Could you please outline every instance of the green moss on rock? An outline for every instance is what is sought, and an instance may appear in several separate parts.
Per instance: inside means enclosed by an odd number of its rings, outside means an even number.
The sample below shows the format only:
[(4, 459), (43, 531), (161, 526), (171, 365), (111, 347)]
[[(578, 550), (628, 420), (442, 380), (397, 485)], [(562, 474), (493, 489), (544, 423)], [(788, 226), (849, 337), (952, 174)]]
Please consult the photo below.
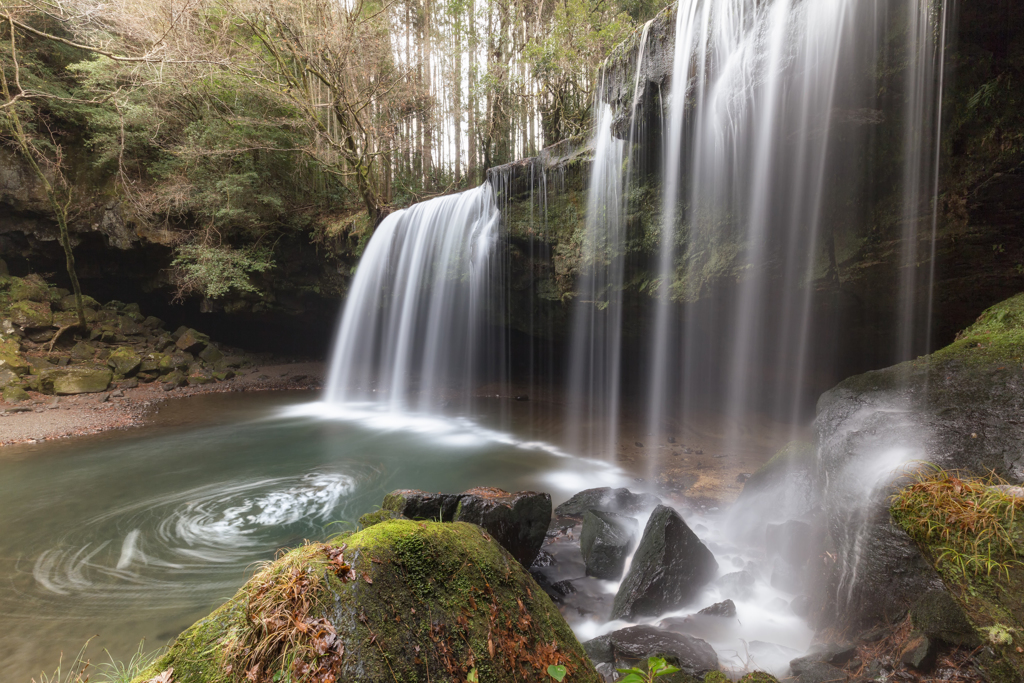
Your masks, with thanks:
[(2, 395), (4, 401), (10, 403), (15, 403), (31, 399), (30, 397), (23, 387), (19, 385), (9, 385), (3, 388)]
[(41, 372), (38, 380), (39, 390), (43, 393), (65, 395), (102, 392), (108, 388), (113, 378), (113, 374), (110, 369), (96, 366), (70, 366), (49, 368)]
[(739, 683), (778, 683), (778, 679), (770, 674), (759, 671), (755, 671), (745, 675), (740, 679)]
[(40, 328), (52, 326), (53, 316), (49, 304), (45, 302), (41, 303), (32, 301), (17, 301), (10, 306), (8, 313), (12, 322), (16, 325), (27, 328)]
[(306, 545), (289, 553), (253, 577), (230, 602), (183, 633), (160, 660), (137, 679), (138, 683), (173, 666), (176, 683), (213, 683), (245, 680), (244, 666), (251, 663), (253, 629), (259, 627), (261, 597), (286, 585), (307, 586), (303, 599), (312, 605), (306, 621), (327, 620), (341, 645), (314, 657), (297, 636), (295, 647), (278, 649), (272, 661), (258, 661), (257, 680), (272, 680), (278, 670), (300, 671), (342, 651), (342, 655), (332, 671), (340, 682), (463, 681), (474, 668), (480, 681), (543, 680), (548, 664), (561, 663), (569, 669), (568, 681), (595, 682), (601, 680), (553, 603), (515, 559), (473, 524), (391, 520), (378, 523), (340, 542)]

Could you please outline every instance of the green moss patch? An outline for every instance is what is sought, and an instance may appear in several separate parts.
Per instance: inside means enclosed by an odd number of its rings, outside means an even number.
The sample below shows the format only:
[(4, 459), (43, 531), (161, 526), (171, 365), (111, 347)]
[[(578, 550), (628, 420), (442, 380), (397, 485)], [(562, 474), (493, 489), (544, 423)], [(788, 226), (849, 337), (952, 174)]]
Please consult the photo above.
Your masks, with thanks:
[(140, 682), (172, 667), (176, 683), (210, 683), (240, 681), (463, 681), (474, 676), (481, 681), (544, 680), (549, 665), (566, 666), (566, 681), (597, 681), (601, 680), (553, 603), (515, 559), (476, 525), (387, 520), (341, 540), (299, 547), (260, 571), (227, 604), (180, 635), (167, 654), (136, 680)]

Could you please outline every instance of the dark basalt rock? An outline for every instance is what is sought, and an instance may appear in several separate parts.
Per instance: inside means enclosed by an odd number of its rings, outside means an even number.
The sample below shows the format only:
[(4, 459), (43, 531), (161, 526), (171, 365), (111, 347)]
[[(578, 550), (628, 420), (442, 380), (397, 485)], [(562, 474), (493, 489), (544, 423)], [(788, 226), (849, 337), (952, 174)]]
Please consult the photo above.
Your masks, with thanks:
[(385, 497), (382, 508), (398, 513), (407, 518), (449, 522), (458, 521), (472, 523), (482, 527), (527, 568), (531, 565), (540, 551), (551, 517), (551, 501), (548, 493), (522, 492), (510, 493), (498, 488), (478, 487), (459, 494), (433, 494), (415, 490), (396, 490)]
[(654, 616), (686, 605), (695, 597), (698, 590), (714, 578), (719, 568), (713, 556), (675, 510), (659, 505), (651, 515), (630, 567), (615, 598), (611, 619), (634, 619), (640, 616)]
[(798, 683), (840, 683), (847, 681), (847, 675), (843, 670), (829, 664), (815, 660), (811, 656), (790, 661), (790, 666), (792, 678), (786, 680), (794, 680)]
[(946, 590), (934, 590), (926, 592), (913, 602), (910, 607), (910, 617), (915, 629), (926, 636), (954, 645), (961, 645), (973, 647), (980, 643), (979, 635), (959, 605)]
[(663, 631), (647, 624), (622, 629), (586, 642), (582, 645), (590, 659), (602, 670), (601, 664), (611, 664), (615, 668), (628, 668), (634, 666), (643, 666), (649, 657), (663, 657), (670, 663), (680, 668), (682, 672), (659, 679), (668, 682), (686, 680), (684, 676), (702, 678), (708, 671), (718, 671), (718, 658), (713, 648), (704, 640), (683, 634)]
[(635, 519), (614, 513), (597, 510), (589, 510), (583, 514), (582, 531), (580, 537), (580, 545), (588, 575), (603, 579), (618, 580), (622, 575), (626, 560), (636, 545), (639, 525)]
[(936, 643), (923, 634), (914, 634), (906, 644), (900, 655), (900, 661), (909, 667), (919, 671), (928, 671), (933, 668), (937, 657), (938, 647)]
[(598, 510), (628, 515), (635, 514), (660, 504), (661, 500), (656, 496), (645, 493), (635, 494), (625, 488), (613, 489), (609, 487), (602, 487), (582, 491), (576, 494), (566, 501), (555, 508), (555, 516), (582, 519), (583, 514), (589, 510)]
[(731, 599), (727, 599), (721, 602), (717, 603), (700, 610), (698, 613), (700, 615), (730, 618), (735, 617), (737, 613), (735, 604)]
[[(952, 344), (927, 356), (892, 367), (848, 378), (819, 398), (815, 423), (819, 444), (819, 477), (829, 540), (838, 559), (821, 593), (825, 601), (820, 612), (832, 619), (817, 626), (865, 628), (901, 617), (922, 594), (943, 588), (941, 578), (908, 535), (892, 523), (889, 512), (890, 496), (907, 482), (890, 475), (902, 463), (923, 458), (944, 469), (982, 476), (994, 472), (1012, 483), (1024, 482), (1024, 419), (1024, 366), (1019, 362), (1024, 330), (1024, 295), (1018, 295), (986, 310), (973, 325), (962, 332)], [(836, 591), (852, 575), (857, 582)]]

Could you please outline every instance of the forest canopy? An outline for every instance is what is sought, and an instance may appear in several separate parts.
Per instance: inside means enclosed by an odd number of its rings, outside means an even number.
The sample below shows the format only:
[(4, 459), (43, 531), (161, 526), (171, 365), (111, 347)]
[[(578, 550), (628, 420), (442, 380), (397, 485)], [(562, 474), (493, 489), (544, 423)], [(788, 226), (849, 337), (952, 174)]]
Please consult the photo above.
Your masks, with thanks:
[(177, 256), (188, 267), (196, 246), (222, 249), (272, 240), (276, 231), (299, 230), (316, 237), (343, 222), (355, 235), (367, 234), (390, 208), (481, 182), (485, 168), (536, 154), (542, 146), (587, 133), (597, 69), (607, 53), (660, 9), (660, 3), (638, 0), (177, 0), (100, 2), (96, 0), (1, 0), (0, 5), (0, 64), (9, 87), (0, 108), (0, 145), (15, 150), (15, 119), (22, 124), (30, 155), (55, 178), (55, 187), (73, 207), (75, 188), (96, 187), (127, 205), (135, 222), (159, 225), (185, 241)]

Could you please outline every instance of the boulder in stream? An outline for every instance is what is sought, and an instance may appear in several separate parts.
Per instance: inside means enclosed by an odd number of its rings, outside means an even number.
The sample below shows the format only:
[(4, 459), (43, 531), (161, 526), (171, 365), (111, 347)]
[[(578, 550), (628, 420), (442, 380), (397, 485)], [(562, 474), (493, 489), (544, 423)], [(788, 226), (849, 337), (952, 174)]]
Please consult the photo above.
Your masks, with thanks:
[(695, 597), (700, 588), (715, 578), (719, 567), (712, 554), (674, 509), (659, 505), (652, 513), (628, 571), (615, 598), (611, 619), (631, 619), (644, 616), (654, 616), (685, 606)]
[(566, 666), (570, 682), (599, 683), (601, 679), (556, 607), (515, 558), (476, 525), (390, 519), (341, 540), (303, 545), (262, 569), (230, 601), (182, 633), (161, 658), (134, 680), (141, 683), (173, 668), (174, 683), (208, 683), (226, 676), (261, 683), (285, 680), (327, 680), (390, 683), (399, 680), (464, 680), (472, 677), (482, 681), (542, 680), (551, 664)]
[(587, 510), (598, 510), (612, 512), (627, 515), (633, 515), (661, 504), (661, 499), (652, 494), (644, 493), (634, 493), (625, 488), (619, 488), (601, 487), (582, 491), (576, 494), (566, 501), (555, 508), (554, 513), (556, 517), (566, 517), (581, 519)]
[(526, 567), (530, 566), (540, 551), (551, 517), (551, 500), (549, 494), (528, 491), (512, 493), (493, 487), (478, 487), (459, 494), (433, 494), (410, 489), (396, 490), (385, 497), (382, 508), (398, 513), (409, 519), (425, 519), (446, 522), (460, 521), (480, 525)]
[(648, 624), (622, 629), (593, 639), (582, 644), (587, 654), (598, 666), (598, 670), (611, 672), (618, 668), (643, 667), (649, 657), (661, 657), (681, 669), (680, 673), (659, 678), (667, 682), (693, 680), (689, 677), (703, 678), (706, 673), (719, 670), (718, 657), (713, 648), (704, 640), (684, 634), (661, 630)]
[(589, 510), (584, 513), (580, 541), (580, 546), (588, 575), (603, 579), (618, 580), (622, 575), (627, 558), (636, 545), (638, 532), (638, 523), (634, 518), (598, 510)]

